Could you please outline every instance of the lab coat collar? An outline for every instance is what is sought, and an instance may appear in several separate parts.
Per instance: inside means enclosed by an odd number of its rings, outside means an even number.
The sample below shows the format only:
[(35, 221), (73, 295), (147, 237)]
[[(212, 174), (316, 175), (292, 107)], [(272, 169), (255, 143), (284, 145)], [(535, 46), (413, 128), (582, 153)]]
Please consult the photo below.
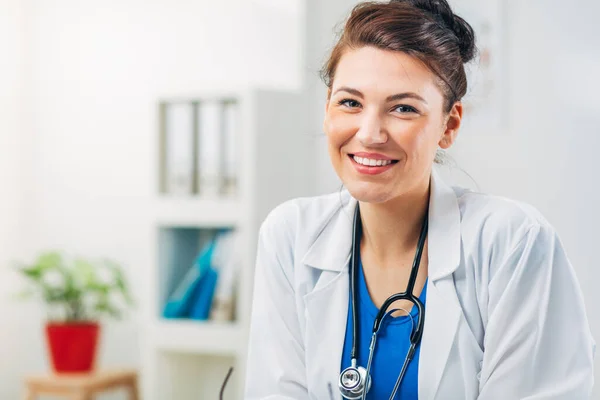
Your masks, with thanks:
[[(434, 168), (431, 175), (431, 189), (429, 211), (429, 225), (428, 236), (429, 276), (430, 280), (436, 280), (454, 273), (460, 261), (460, 212), (455, 192), (442, 179)], [(326, 220), (325, 225), (318, 230), (319, 233), (303, 258), (302, 262), (307, 265), (320, 270), (339, 271), (347, 269), (350, 260), (353, 218), (357, 201), (345, 189), (340, 195), (340, 208), (336, 209), (336, 213)]]

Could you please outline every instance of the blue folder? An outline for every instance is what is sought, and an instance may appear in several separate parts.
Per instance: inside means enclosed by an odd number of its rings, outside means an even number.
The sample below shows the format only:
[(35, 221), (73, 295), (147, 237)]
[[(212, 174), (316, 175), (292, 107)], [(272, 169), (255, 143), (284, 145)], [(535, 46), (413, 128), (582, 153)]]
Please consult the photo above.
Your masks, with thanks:
[(215, 291), (218, 275), (217, 271), (210, 266), (209, 266), (205, 273), (201, 278), (196, 288), (192, 297), (193, 299), (189, 316), (190, 318), (198, 320), (207, 320), (209, 316), (211, 308), (213, 297)]
[[(167, 301), (163, 310), (163, 318), (190, 318), (193, 309), (195, 315), (199, 314), (197, 310), (198, 307), (196, 303), (200, 293), (205, 291), (200, 288), (208, 282), (210, 284), (211, 280), (215, 279), (212, 275), (215, 273), (210, 266), (210, 262), (215, 243), (212, 239), (202, 250), (174, 292)], [(204, 279), (207, 275), (209, 279)]]

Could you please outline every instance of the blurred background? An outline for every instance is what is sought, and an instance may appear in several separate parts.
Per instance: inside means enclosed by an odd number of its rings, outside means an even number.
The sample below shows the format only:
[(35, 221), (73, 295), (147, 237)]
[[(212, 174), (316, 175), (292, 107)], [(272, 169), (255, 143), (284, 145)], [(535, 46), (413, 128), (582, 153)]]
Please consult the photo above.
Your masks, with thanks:
[[(0, 0), (0, 266), (0, 400), (22, 398), (27, 377), (47, 373), (53, 366), (47, 339), (48, 308), (72, 307), (78, 299), (101, 315), (95, 366), (101, 370), (131, 369), (138, 373), (140, 397), (145, 400), (215, 399), (230, 367), (235, 367), (225, 391), (225, 399), (241, 399), (247, 329), (257, 228), (268, 211), (288, 198), (333, 192), (341, 186), (330, 165), (321, 127), (326, 93), (318, 74), (344, 18), (357, 2), (348, 0), (315, 0), (147, 1)], [(600, 273), (597, 257), (600, 193), (596, 155), (600, 142), (600, 26), (597, 21), (600, 3), (592, 0), (452, 0), (455, 11), (473, 24), (480, 39), (480, 59), (468, 68), (470, 83), (465, 124), (450, 154), (456, 165), (445, 169), (451, 182), (527, 202), (538, 208), (556, 228), (567, 249), (582, 287), (593, 335), (600, 338)], [(110, 258), (117, 266), (102, 274), (93, 262), (64, 262), (48, 251), (89, 259)], [(30, 302), (14, 296), (30, 283), (46, 297)], [(55, 290), (69, 278), (70, 267), (81, 287), (65, 294)], [(117, 390), (100, 395), (99, 399), (126, 399), (126, 392)], [(132, 297), (133, 307), (113, 296), (119, 293)], [(120, 319), (109, 318), (117, 307), (126, 311)], [(17, 263), (25, 264), (25, 271), (12, 268)], [(53, 272), (44, 283), (43, 271)]]

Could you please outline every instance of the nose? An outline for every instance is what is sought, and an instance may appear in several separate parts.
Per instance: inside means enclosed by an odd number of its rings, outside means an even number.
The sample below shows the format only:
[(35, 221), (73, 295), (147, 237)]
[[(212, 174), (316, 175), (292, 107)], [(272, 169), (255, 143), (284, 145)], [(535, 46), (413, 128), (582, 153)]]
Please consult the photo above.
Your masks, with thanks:
[(369, 113), (363, 113), (363, 117), (360, 122), (360, 126), (355, 136), (363, 146), (375, 146), (384, 144), (388, 141), (388, 136), (380, 119), (376, 112), (373, 111)]

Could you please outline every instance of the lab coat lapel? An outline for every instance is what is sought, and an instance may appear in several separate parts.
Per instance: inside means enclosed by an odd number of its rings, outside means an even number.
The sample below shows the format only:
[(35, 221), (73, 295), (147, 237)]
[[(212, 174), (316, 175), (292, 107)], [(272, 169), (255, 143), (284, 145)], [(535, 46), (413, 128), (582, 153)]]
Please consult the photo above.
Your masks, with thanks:
[(460, 261), (460, 212), (456, 196), (453, 190), (443, 182), (436, 171), (432, 172), (429, 216), (430, 220), (428, 235), (429, 277), (429, 285), (427, 290), (425, 324), (421, 345), (419, 367), (419, 400), (447, 399), (438, 390), (450, 353), (458, 327), (461, 313), (461, 309), (456, 292), (452, 274), (458, 266)]
[(328, 390), (332, 390), (334, 400), (339, 398), (338, 381), (341, 365), (347, 317), (349, 296), (349, 284), (348, 271), (343, 271), (336, 274), (330, 271), (324, 271), (320, 279), (328, 282), (321, 287), (305, 296), (307, 315), (306, 328), (306, 362), (308, 366), (307, 375), (308, 385), (312, 396), (317, 399), (327, 399), (332, 398)]
[(341, 364), (346, 326), (349, 297), (349, 263), (351, 247), (352, 219), (356, 201), (345, 193), (343, 209), (336, 213), (323, 229), (303, 259), (303, 263), (320, 271), (314, 289), (304, 296), (306, 311), (306, 336), (305, 343), (308, 386), (311, 398), (320, 399), (339, 399), (338, 382)]

